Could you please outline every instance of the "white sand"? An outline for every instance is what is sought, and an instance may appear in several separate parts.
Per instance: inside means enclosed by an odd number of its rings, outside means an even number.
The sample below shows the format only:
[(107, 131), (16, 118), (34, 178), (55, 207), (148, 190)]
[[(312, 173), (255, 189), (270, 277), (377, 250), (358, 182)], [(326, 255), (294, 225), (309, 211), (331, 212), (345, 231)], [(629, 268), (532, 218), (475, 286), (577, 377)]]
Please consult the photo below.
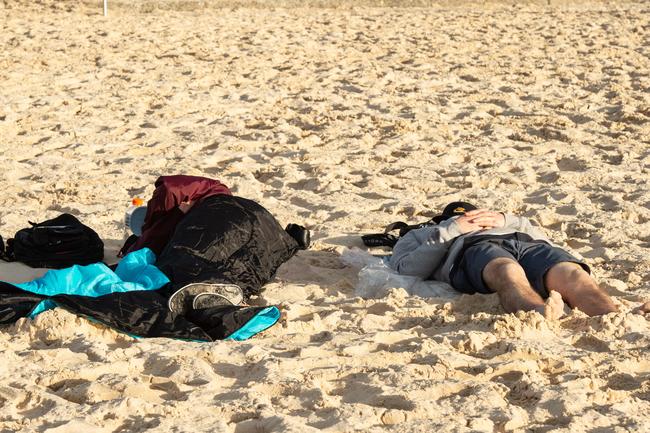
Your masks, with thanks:
[(452, 302), (406, 296), (401, 289), (378, 301), (354, 298), (357, 270), (338, 260), (343, 248), (361, 245), (358, 234), (375, 231), (394, 220), (424, 221), (449, 200), (464, 199), (532, 218), (558, 243), (585, 257), (598, 279), (624, 308), (650, 297), (650, 7), (646, 4), (603, 3), (560, 8), (496, 6), (418, 9), (205, 9), (140, 13), (115, 6), (106, 20), (87, 2), (0, 2), (0, 232), (5, 238), (32, 221), (72, 212), (97, 230), (113, 250), (123, 240), (122, 215), (132, 196), (148, 197), (158, 174), (186, 173), (216, 177), (240, 195), (260, 201), (284, 223), (301, 222), (312, 229), (316, 243), (283, 266), (258, 303), (280, 303), (286, 312), (286, 322), (249, 341), (202, 344), (160, 339), (136, 340), (59, 310), (0, 328), (0, 432), (287, 432), (418, 431), (644, 432), (650, 424), (650, 322), (625, 312), (591, 319), (575, 311), (557, 323), (547, 323), (537, 314), (504, 315), (495, 296), (462, 297)]

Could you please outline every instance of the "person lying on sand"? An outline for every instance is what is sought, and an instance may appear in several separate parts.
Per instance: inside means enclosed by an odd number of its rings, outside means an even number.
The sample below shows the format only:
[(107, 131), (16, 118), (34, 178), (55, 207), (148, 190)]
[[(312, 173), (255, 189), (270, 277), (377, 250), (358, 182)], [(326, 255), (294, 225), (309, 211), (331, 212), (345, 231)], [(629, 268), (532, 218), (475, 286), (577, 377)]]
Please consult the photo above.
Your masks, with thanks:
[[(399, 273), (448, 283), (457, 291), (468, 294), (481, 293), (497, 293), (505, 312), (536, 311), (548, 319), (559, 319), (563, 314), (564, 302), (592, 316), (618, 311), (618, 307), (606, 292), (600, 288), (591, 276), (588, 265), (564, 250), (552, 244), (549, 239), (526, 218), (485, 209), (477, 209), (474, 205), (464, 202), (453, 202), (446, 206), (441, 215), (433, 219), (437, 224), (409, 231), (396, 242), (389, 264)], [(650, 310), (650, 301), (635, 309), (639, 314), (648, 314)]]
[(175, 313), (183, 315), (224, 305), (237, 305), (262, 292), (262, 286), (270, 281), (278, 267), (294, 255), (298, 249), (306, 249), (309, 245), (309, 231), (298, 224), (290, 224), (284, 229), (267, 209), (255, 201), (233, 195), (221, 181), (197, 176), (175, 175), (159, 177), (155, 183), (156, 188), (147, 205), (146, 215), (142, 224), (140, 237), (132, 236), (122, 248), (124, 252), (134, 251), (147, 246), (158, 255), (156, 266), (172, 281), (158, 292), (168, 298), (169, 309)]
[(270, 281), (280, 265), (288, 260), (300, 249), (308, 248), (310, 240), (302, 238), (310, 232), (298, 224), (290, 224), (284, 230), (271, 213), (260, 204), (252, 200), (232, 195), (214, 195), (197, 202), (181, 202), (178, 208), (186, 215), (177, 225), (173, 234), (155, 263), (172, 282), (160, 291), (169, 297), (169, 309), (185, 315), (188, 311), (219, 305), (223, 299), (229, 304), (237, 305), (262, 292), (264, 285)]

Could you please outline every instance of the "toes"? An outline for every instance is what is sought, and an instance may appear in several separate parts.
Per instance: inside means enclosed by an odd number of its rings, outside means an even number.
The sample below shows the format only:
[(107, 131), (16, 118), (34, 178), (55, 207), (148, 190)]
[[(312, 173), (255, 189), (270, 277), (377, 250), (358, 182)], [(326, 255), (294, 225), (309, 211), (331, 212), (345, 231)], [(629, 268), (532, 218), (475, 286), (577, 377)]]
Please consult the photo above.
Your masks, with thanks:
[(634, 309), (633, 312), (638, 314), (645, 315), (649, 313), (650, 313), (650, 301), (649, 301)]
[(548, 298), (545, 303), (545, 311), (544, 315), (546, 319), (551, 320), (556, 320), (560, 318), (563, 314), (564, 308), (564, 303), (560, 294), (556, 291), (551, 291)]

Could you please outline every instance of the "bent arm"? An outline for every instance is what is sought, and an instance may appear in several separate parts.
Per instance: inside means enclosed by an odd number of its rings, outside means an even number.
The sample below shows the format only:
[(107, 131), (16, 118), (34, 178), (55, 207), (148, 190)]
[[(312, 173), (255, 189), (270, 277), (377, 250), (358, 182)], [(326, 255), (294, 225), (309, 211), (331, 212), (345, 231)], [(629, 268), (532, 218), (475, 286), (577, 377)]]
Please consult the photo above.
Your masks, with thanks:
[(529, 235), (534, 239), (540, 240), (549, 241), (546, 235), (537, 227), (533, 225), (528, 218), (524, 217), (517, 216), (509, 214), (505, 214), (505, 227), (510, 228), (518, 232), (525, 233)]
[(395, 246), (389, 263), (391, 267), (401, 274), (415, 276), (425, 279), (430, 277), (443, 260), (450, 245), (456, 237), (462, 234), (454, 219), (450, 219), (435, 226), (412, 230), (399, 240)]

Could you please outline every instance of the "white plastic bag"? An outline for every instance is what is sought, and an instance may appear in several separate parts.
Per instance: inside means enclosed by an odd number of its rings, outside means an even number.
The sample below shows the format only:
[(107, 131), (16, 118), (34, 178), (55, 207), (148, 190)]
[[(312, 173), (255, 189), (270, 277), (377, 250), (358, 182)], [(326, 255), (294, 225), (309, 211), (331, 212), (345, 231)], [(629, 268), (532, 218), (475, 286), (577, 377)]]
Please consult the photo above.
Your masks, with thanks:
[(392, 288), (403, 288), (411, 295), (423, 297), (436, 297), (451, 298), (459, 295), (452, 287), (445, 283), (431, 280), (423, 280), (417, 277), (408, 276), (399, 274), (389, 267), (383, 258), (374, 256), (361, 249), (355, 247), (343, 251), (341, 255), (341, 261), (347, 265), (360, 268), (357, 284), (355, 290), (355, 295), (365, 298), (381, 298), (386, 296)]

